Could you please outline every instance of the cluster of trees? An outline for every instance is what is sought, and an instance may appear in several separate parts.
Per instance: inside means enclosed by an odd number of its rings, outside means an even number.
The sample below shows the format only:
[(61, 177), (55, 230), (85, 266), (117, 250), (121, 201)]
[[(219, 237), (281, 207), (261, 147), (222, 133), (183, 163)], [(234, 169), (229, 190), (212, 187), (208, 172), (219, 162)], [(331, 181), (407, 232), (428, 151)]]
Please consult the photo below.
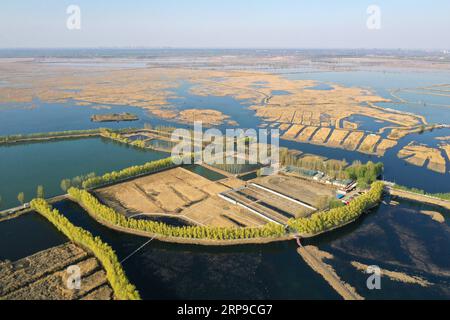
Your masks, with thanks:
[(117, 298), (123, 300), (140, 300), (139, 294), (135, 287), (130, 283), (115, 253), (112, 248), (98, 237), (94, 237), (91, 233), (79, 227), (74, 226), (67, 218), (60, 214), (59, 210), (53, 209), (44, 199), (34, 199), (31, 203), (31, 208), (38, 212), (47, 219), (60, 231), (68, 237), (71, 241), (92, 252), (101, 263), (105, 269), (107, 278)]
[(444, 200), (449, 200), (450, 202), (450, 193), (429, 193), (423, 190), (416, 188), (410, 188), (405, 186), (397, 185), (397, 184), (392, 187), (395, 189), (402, 190), (427, 196), (437, 198)]
[(125, 137), (120, 133), (126, 132), (128, 131), (113, 131), (109, 129), (102, 129), (101, 131), (101, 135), (106, 138), (108, 138), (121, 143), (131, 145), (138, 148), (145, 149), (146, 147), (145, 142), (140, 140), (132, 141), (131, 141), (126, 137)]
[(382, 182), (378, 181), (372, 184), (371, 188), (368, 192), (352, 201), (349, 205), (342, 207), (334, 208), (327, 211), (318, 212), (307, 218), (292, 219), (288, 221), (288, 226), (301, 234), (309, 234), (307, 235), (315, 234), (334, 228), (347, 223), (359, 217), (363, 212), (376, 205), (381, 199), (384, 186)]
[(86, 135), (90, 134), (92, 135), (101, 134), (106, 131), (110, 132), (114, 132), (116, 134), (121, 134), (133, 132), (139, 129), (131, 128), (118, 129), (114, 130), (102, 128), (96, 128), (98, 129), (76, 130), (71, 130), (55, 132), (36, 133), (28, 134), (20, 134), (4, 136), (0, 136), (0, 144), (16, 143), (33, 139), (46, 138), (70, 138), (71, 136)]
[(235, 175), (239, 174), (252, 170), (252, 166), (255, 170), (256, 169), (258, 165), (246, 164), (228, 164), (224, 163), (220, 164), (218, 163), (214, 163), (210, 165), (219, 169), (230, 173)]
[(101, 131), (101, 135), (104, 137), (109, 138), (116, 141), (127, 144), (129, 143), (129, 140), (125, 137), (122, 136), (121, 133), (113, 131), (109, 129), (102, 129)]
[(83, 175), (77, 176), (71, 179), (65, 179), (61, 180), (60, 186), (63, 191), (66, 192), (71, 187), (81, 188), (82, 186), (83, 181), (96, 177), (96, 176), (95, 172), (92, 172), (85, 175)]
[(349, 167), (346, 160), (340, 160), (330, 159), (325, 161), (319, 157), (301, 157), (285, 148), (281, 148), (280, 151), (280, 163), (284, 166), (290, 165), (305, 169), (321, 171), (325, 173), (329, 176), (336, 179), (351, 179), (356, 180), (361, 188), (367, 188), (382, 174), (384, 167), (382, 163), (374, 163), (370, 161), (363, 165), (360, 161), (355, 161)]
[(339, 200), (332, 196), (320, 195), (317, 198), (315, 206), (320, 210), (325, 210), (333, 208), (341, 207), (345, 205), (341, 200)]
[(365, 164), (363, 164), (359, 161), (355, 161), (352, 165), (345, 169), (348, 178), (358, 181), (358, 186), (362, 188), (366, 188), (370, 186), (374, 182), (376, 181), (378, 177), (382, 174), (384, 167), (383, 163), (379, 162), (374, 164), (371, 160)]
[(19, 202), (19, 203), (23, 205), (25, 202), (25, 196), (24, 192), (19, 192), (17, 198), (17, 199)]
[(286, 234), (285, 228), (280, 225), (269, 223), (262, 227), (254, 228), (232, 228), (220, 227), (198, 226), (188, 226), (178, 227), (172, 226), (156, 221), (129, 219), (123, 215), (118, 213), (113, 209), (102, 204), (92, 195), (88, 191), (72, 188), (69, 191), (69, 195), (99, 220), (108, 222), (116, 226), (142, 231), (161, 236), (168, 237), (195, 239), (224, 240), (235, 240), (257, 238), (279, 237)]
[[(44, 187), (41, 185), (39, 185), (36, 190), (36, 197), (40, 199), (44, 199), (45, 198), (45, 194)], [(22, 206), (24, 204), (26, 200), (25, 197), (25, 193), (23, 192), (19, 192), (17, 196), (17, 199)]]
[(297, 154), (290, 151), (286, 148), (280, 148), (280, 162), (282, 166), (287, 166), (289, 165), (310, 170), (315, 170), (320, 171), (325, 173), (329, 176), (333, 178), (339, 179), (343, 179), (347, 178), (347, 174), (344, 169), (348, 166), (348, 164), (345, 159), (341, 160), (330, 159), (325, 161), (319, 157), (301, 157)]
[(131, 178), (139, 175), (153, 173), (160, 170), (168, 168), (173, 167), (175, 163), (173, 157), (163, 159), (154, 161), (139, 165), (126, 168), (119, 171), (114, 171), (110, 173), (107, 173), (101, 176), (93, 176), (86, 179), (82, 182), (82, 187), (86, 189), (87, 188), (93, 188), (116, 182), (129, 178)]

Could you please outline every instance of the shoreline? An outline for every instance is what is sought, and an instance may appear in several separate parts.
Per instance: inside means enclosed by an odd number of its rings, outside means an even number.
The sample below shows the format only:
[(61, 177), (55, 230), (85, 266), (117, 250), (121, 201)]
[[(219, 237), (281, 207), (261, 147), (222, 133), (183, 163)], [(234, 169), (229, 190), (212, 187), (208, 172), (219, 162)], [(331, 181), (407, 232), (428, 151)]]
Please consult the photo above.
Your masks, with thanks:
[(83, 138), (95, 137), (99, 137), (102, 135), (99, 133), (83, 133), (85, 134), (79, 133), (81, 134), (61, 135), (56, 136), (34, 137), (26, 137), (22, 139), (17, 139), (9, 141), (0, 141), (0, 147), (4, 146), (21, 144), (24, 143), (31, 143), (36, 142), (36, 143), (40, 142), (56, 140), (74, 139)]
[(153, 238), (158, 241), (177, 244), (201, 245), (204, 246), (224, 246), (247, 245), (265, 244), (293, 240), (295, 239), (295, 235), (292, 234), (281, 237), (273, 238), (260, 238), (233, 240), (213, 240), (205, 239), (183, 238), (178, 237), (178, 238), (158, 235), (147, 232), (115, 225), (103, 219), (99, 219), (93, 214), (85, 206), (69, 196), (68, 199), (79, 205), (80, 207), (84, 209), (89, 216), (97, 222), (106, 227), (113, 230), (124, 233), (129, 234), (146, 237), (147, 238)]

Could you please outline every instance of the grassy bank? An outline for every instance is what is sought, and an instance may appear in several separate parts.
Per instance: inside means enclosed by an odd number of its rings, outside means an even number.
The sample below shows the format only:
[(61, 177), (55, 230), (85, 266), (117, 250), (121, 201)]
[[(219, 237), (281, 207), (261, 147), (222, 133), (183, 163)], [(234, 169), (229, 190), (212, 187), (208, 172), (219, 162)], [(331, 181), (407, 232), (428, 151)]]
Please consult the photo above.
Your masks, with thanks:
[(136, 289), (129, 281), (115, 253), (112, 248), (98, 237), (94, 237), (91, 233), (79, 227), (74, 226), (67, 218), (60, 214), (59, 210), (53, 209), (44, 199), (35, 199), (31, 201), (31, 207), (43, 216), (49, 221), (61, 232), (67, 236), (70, 240), (93, 253), (101, 263), (106, 272), (107, 278), (113, 290), (116, 297), (121, 300), (140, 300), (140, 296)]
[(99, 136), (104, 130), (108, 130), (109, 132), (113, 132), (117, 134), (132, 132), (139, 129), (128, 128), (115, 130), (100, 128), (95, 129), (79, 130), (71, 130), (55, 132), (36, 133), (26, 134), (9, 135), (5, 136), (0, 136), (0, 145), (5, 144), (11, 144), (28, 142), (35, 141), (40, 141), (49, 140), (68, 139), (80, 137)]
[(88, 130), (75, 130), (56, 132), (37, 133), (29, 134), (23, 134), (3, 136), (0, 137), (0, 144), (11, 144), (30, 141), (44, 140), (55, 139), (62, 139), (81, 136), (98, 135), (100, 134), (100, 129), (92, 129)]
[(404, 186), (398, 185), (396, 184), (391, 188), (403, 191), (405, 191), (418, 194), (447, 201), (450, 201), (450, 192), (448, 193), (429, 193), (423, 190), (415, 188), (411, 188)]

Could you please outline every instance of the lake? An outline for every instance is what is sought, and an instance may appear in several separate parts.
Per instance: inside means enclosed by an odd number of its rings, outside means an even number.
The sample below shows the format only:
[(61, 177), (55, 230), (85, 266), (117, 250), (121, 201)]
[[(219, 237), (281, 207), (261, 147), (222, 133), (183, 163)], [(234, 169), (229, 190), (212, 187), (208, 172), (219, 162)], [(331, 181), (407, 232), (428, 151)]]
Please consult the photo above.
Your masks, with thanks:
[[(307, 242), (335, 255), (329, 262), (341, 277), (367, 298), (450, 298), (449, 212), (442, 209), (402, 200), (396, 205), (382, 205), (352, 225)], [(122, 264), (132, 283), (136, 284), (142, 296), (147, 299), (181, 298), (188, 299), (340, 299), (323, 279), (306, 265), (297, 253), (295, 241), (274, 244), (227, 247), (209, 247), (171, 244), (153, 241)], [(99, 174), (166, 157), (165, 153), (137, 149), (99, 138), (90, 138), (0, 146), (0, 192), (3, 209), (18, 205), (17, 194), (24, 191), (28, 201), (34, 196), (38, 185), (44, 185), (46, 197), (64, 193), (60, 188), (60, 180), (92, 172)], [(144, 109), (127, 106), (113, 106), (109, 109), (98, 110), (84, 106), (76, 106), (74, 101), (51, 104), (34, 100), (35, 108), (29, 109), (19, 105), (0, 105), (0, 135), (103, 127), (120, 128), (132, 126), (141, 127), (146, 123), (168, 125), (173, 123), (151, 117)], [(383, 161), (385, 165), (384, 178), (408, 186), (421, 188), (431, 192), (450, 192), (450, 176), (410, 165), (396, 157), (398, 151), (411, 141), (437, 146), (437, 136), (450, 135), (450, 129), (409, 135), (381, 158), (344, 150), (280, 140), (282, 146), (337, 159), (371, 161)], [(361, 71), (296, 73), (292, 72), (287, 78), (317, 80), (321, 82), (366, 87), (385, 97), (390, 97), (390, 90), (433, 85), (448, 82), (449, 74), (437, 72)], [(16, 260), (64, 242), (66, 238), (39, 215), (31, 213), (0, 223), (0, 259)], [(231, 97), (204, 97), (190, 94), (190, 83), (183, 83), (176, 94), (179, 98), (169, 101), (182, 109), (195, 108), (220, 110), (246, 128), (257, 128), (260, 123), (246, 101), (239, 101)], [(147, 238), (123, 234), (106, 228), (94, 221), (77, 205), (68, 200), (54, 205), (75, 224), (88, 230), (110, 244), (122, 260), (146, 242)], [(436, 104), (445, 104), (449, 99), (433, 98), (415, 93), (404, 92), (399, 95), (410, 103), (386, 103), (381, 106), (424, 115), (429, 121), (450, 124), (450, 109)], [(382, 290), (370, 291), (366, 286), (367, 276), (350, 265), (351, 261), (378, 265), (383, 268), (420, 276), (434, 284), (427, 288), (395, 282), (386, 278), (382, 280)], [(141, 120), (131, 123), (94, 123), (89, 120), (93, 113), (129, 112), (137, 114)], [(222, 174), (194, 165), (191, 170), (211, 180), (222, 179)], [(436, 210), (444, 215), (447, 222), (442, 225), (419, 213), (422, 210)], [(365, 130), (378, 130), (379, 123), (357, 116), (352, 119), (359, 122)], [(315, 90), (328, 90), (321, 85)]]
[[(383, 204), (351, 225), (305, 242), (306, 245), (314, 245), (332, 254), (334, 258), (327, 261), (344, 281), (355, 287), (358, 293), (369, 299), (417, 299), (426, 298), (447, 299), (450, 295), (450, 258), (448, 247), (450, 240), (450, 211), (396, 198), (398, 205)], [(326, 282), (306, 265), (296, 251), (297, 244), (293, 241), (263, 245), (245, 245), (226, 247), (210, 247), (164, 243), (154, 240), (123, 263), (126, 274), (136, 286), (144, 299), (341, 299)], [(66, 238), (52, 227), (46, 220), (36, 213), (31, 213), (0, 223), (0, 259), (16, 260), (37, 252), (66, 242)], [(54, 205), (73, 223), (100, 237), (114, 248), (120, 260), (124, 259), (149, 240), (147, 238), (125, 234), (107, 228), (93, 220), (83, 209), (73, 202), (65, 200)], [(386, 270), (403, 272), (411, 276), (418, 276), (434, 284), (425, 288), (415, 284), (406, 284), (382, 277), (382, 290), (368, 290), (366, 284), (367, 276), (350, 265), (351, 260), (370, 265), (376, 265)], [(417, 213), (421, 210), (433, 210), (441, 212), (447, 221), (443, 224), (433, 221), (430, 217)]]
[(0, 194), (2, 198), (0, 208), (4, 209), (20, 205), (17, 199), (18, 192), (24, 192), (28, 202), (36, 195), (36, 187), (43, 184), (47, 198), (65, 193), (60, 188), (61, 179), (70, 178), (94, 172), (99, 175), (116, 170), (143, 163), (167, 157), (168, 153), (138, 149), (108, 140), (100, 138), (88, 138), (86, 139), (64, 140), (5, 146), (0, 146), (0, 175), (2, 183), (0, 185)]

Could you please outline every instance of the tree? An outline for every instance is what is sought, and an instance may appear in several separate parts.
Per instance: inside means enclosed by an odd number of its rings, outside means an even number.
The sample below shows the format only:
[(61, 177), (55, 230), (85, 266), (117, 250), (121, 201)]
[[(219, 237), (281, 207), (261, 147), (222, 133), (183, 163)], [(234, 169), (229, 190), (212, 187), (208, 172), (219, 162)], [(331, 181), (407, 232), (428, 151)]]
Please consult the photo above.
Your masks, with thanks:
[(25, 196), (24, 192), (20, 192), (17, 197), (18, 201), (23, 205), (25, 201)]
[(81, 228), (74, 225), (56, 209), (54, 209), (43, 199), (33, 199), (30, 204), (32, 209), (39, 213), (43, 216), (68, 238), (75, 243), (84, 248), (88, 248), (96, 257), (99, 260), (106, 272), (106, 276), (114, 292), (115, 297), (121, 300), (140, 300), (140, 296), (134, 285), (130, 283), (119, 261), (117, 256), (113, 250), (108, 244), (103, 242), (99, 237), (95, 237), (89, 232)]
[(41, 185), (40, 184), (37, 188), (37, 198), (43, 199), (45, 196), (44, 187)]
[(330, 200), (328, 196), (324, 195), (322, 195), (318, 197), (317, 201), (317, 205), (318, 209), (322, 210), (327, 208), (329, 204)]
[(60, 186), (63, 191), (66, 192), (67, 192), (67, 191), (71, 186), (71, 180), (69, 179), (63, 179), (61, 182)]

